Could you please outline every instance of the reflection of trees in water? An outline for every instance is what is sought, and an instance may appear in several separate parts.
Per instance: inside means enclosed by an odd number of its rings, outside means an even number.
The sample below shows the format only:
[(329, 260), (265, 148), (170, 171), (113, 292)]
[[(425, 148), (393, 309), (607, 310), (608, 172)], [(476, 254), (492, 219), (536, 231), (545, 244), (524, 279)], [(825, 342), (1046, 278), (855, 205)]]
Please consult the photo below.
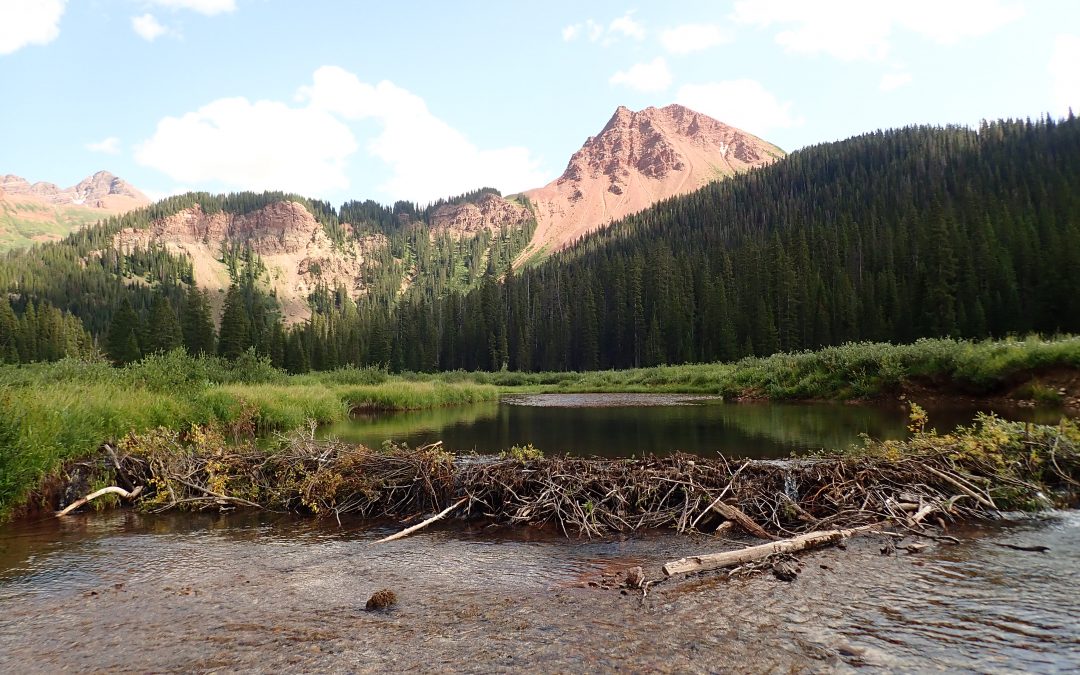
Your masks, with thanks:
[(441, 435), (448, 427), (474, 425), (480, 421), (494, 419), (499, 413), (499, 404), (496, 400), (474, 404), (416, 411), (381, 413), (358, 415), (348, 421), (327, 426), (319, 433), (323, 437), (334, 437), (349, 442), (358, 443), (378, 448), (384, 440), (390, 439), (414, 443), (411, 439), (428, 435)]
[[(415, 446), (441, 439), (450, 451), (498, 452), (514, 445), (532, 444), (549, 455), (563, 453), (617, 457), (684, 451), (709, 456), (721, 452), (730, 456), (783, 457), (794, 451), (847, 448), (861, 442), (861, 433), (880, 439), (904, 438), (906, 431), (906, 408), (898, 403), (883, 405), (852, 405), (837, 403), (778, 404), (774, 403), (708, 403), (700, 405), (639, 407), (556, 407), (501, 405), (495, 401), (472, 405), (413, 412), (369, 415), (326, 428), (322, 434), (377, 447), (387, 438)], [(943, 430), (970, 423), (975, 413), (974, 408), (930, 408), (930, 422)], [(1031, 411), (1015, 411), (1020, 418)]]

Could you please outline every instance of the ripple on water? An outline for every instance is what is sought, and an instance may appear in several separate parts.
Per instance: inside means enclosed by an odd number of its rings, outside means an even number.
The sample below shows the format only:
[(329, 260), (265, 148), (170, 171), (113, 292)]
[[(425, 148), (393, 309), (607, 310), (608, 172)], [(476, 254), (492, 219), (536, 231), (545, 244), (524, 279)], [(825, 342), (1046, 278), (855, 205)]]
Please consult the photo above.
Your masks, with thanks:
[[(654, 571), (664, 561), (716, 547), (709, 539), (645, 534), (631, 538), (569, 541), (535, 530), (433, 529), (387, 545), (371, 544), (397, 525), (378, 527), (270, 517), (190, 515), (152, 517), (122, 512), (6, 526), (0, 535), (0, 670), (197, 670), (201, 669), (312, 670), (387, 668), (432, 670), (466, 664), (480, 669), (607, 670), (631, 665), (640, 670), (808, 670), (865, 664), (888, 669), (1065, 670), (1080, 667), (1080, 598), (1072, 581), (1080, 558), (1080, 519), (1074, 512), (1009, 524), (966, 537), (961, 546), (935, 546), (917, 555), (881, 556), (874, 538), (853, 540), (846, 551), (822, 551), (805, 556), (805, 572), (791, 585), (766, 577), (726, 580), (714, 575), (664, 583), (645, 599), (581, 587), (587, 582), (638, 564)], [(361, 610), (369, 594), (382, 586), (394, 589), (400, 600), (394, 611), (372, 614)], [(1002, 542), (1050, 546), (1047, 554), (1019, 552), (994, 545)]]

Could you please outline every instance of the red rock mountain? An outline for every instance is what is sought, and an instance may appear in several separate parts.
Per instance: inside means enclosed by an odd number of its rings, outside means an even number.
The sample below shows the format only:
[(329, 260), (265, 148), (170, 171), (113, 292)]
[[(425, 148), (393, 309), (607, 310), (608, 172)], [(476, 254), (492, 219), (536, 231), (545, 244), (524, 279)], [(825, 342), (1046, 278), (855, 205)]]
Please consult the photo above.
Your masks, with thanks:
[(15, 175), (0, 176), (0, 198), (9, 200), (32, 199), (48, 204), (60, 206), (80, 206), (116, 212), (127, 211), (149, 203), (149, 199), (138, 190), (125, 181), (106, 171), (100, 171), (74, 185), (63, 189), (51, 183), (41, 182), (30, 184), (27, 180)]
[(24, 247), (36, 242), (56, 241), (76, 230), (111, 215), (124, 213), (149, 204), (147, 197), (128, 183), (108, 172), (100, 171), (71, 187), (61, 188), (52, 183), (38, 182), (33, 184), (21, 177), (14, 175), (0, 175), (0, 251)]
[(638, 112), (620, 106), (598, 136), (590, 137), (572, 157), (562, 176), (546, 186), (525, 192), (535, 209), (538, 226), (531, 242), (519, 258), (519, 263), (533, 256), (543, 256), (567, 247), (582, 236), (669, 197), (694, 191), (709, 182), (776, 161), (785, 154), (781, 149), (757, 137), (682, 106), (673, 104), (662, 108), (650, 107)]

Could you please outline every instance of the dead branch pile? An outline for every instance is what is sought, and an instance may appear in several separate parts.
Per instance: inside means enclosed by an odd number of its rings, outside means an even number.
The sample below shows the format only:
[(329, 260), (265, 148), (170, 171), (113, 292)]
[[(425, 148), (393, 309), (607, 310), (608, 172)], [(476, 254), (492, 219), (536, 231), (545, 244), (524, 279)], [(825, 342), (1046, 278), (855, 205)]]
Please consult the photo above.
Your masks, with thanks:
[(970, 429), (943, 436), (919, 433), (909, 441), (871, 444), (860, 453), (785, 460), (735, 461), (687, 456), (620, 460), (561, 457), (530, 459), (452, 455), (435, 446), (377, 450), (336, 442), (315, 440), (312, 430), (285, 438), (276, 450), (267, 451), (250, 444), (230, 444), (214, 429), (196, 429), (185, 435), (162, 429), (128, 439), (115, 459), (119, 482), (146, 487), (139, 508), (152, 510), (248, 507), (329, 515), (355, 513), (370, 517), (404, 517), (439, 511), (464, 499), (455, 516), (488, 518), (495, 523), (553, 525), (565, 532), (590, 535), (647, 528), (711, 531), (730, 520), (758, 536), (788, 535), (817, 530), (851, 527), (887, 520), (912, 526), (927, 518), (945, 520), (990, 517), (1000, 509), (1051, 507), (1050, 496), (1074, 500), (1080, 486), (1080, 432), (1072, 422), (1056, 427), (1009, 423), (990, 416)]

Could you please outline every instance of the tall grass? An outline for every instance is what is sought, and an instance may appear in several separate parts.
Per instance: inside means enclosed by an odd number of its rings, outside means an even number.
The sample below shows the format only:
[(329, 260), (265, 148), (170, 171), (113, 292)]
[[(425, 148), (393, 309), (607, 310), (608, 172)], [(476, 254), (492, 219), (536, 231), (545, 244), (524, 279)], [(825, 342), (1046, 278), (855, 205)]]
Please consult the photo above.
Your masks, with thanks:
[(344, 420), (356, 408), (387, 410), (420, 409), (495, 399), (500, 391), (490, 384), (392, 381), (379, 369), (348, 369), (331, 373), (291, 377), (270, 367), (267, 361), (251, 357), (232, 364), (215, 358), (194, 358), (175, 352), (154, 357), (118, 370), (105, 364), (71, 361), (23, 366), (0, 365), (0, 516), (10, 512), (45, 477), (56, 472), (64, 462), (93, 454), (102, 444), (130, 434), (161, 426), (177, 429), (216, 421), (228, 424), (250, 415), (261, 433), (294, 428), (313, 420), (321, 424)]

